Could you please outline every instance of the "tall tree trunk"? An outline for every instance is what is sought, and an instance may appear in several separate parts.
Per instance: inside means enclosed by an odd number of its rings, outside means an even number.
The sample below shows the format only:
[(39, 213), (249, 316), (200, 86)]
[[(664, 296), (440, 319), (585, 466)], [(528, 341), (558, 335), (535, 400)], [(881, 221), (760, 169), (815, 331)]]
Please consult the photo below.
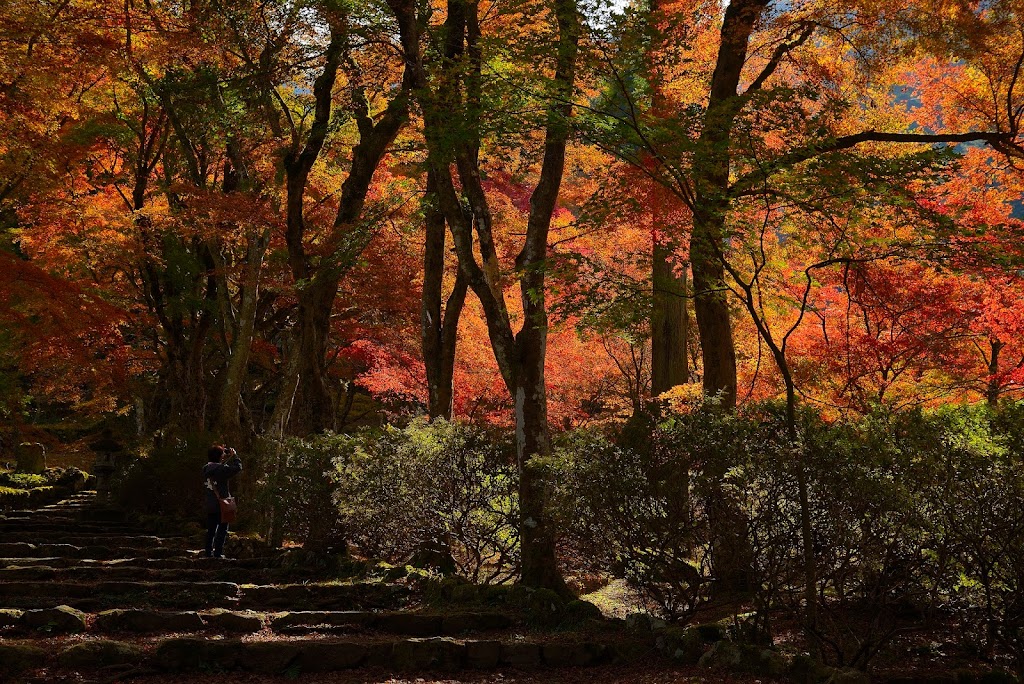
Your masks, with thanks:
[(989, 377), (986, 389), (986, 401), (989, 407), (993, 409), (997, 408), (1001, 392), (998, 376), (1000, 365), (999, 359), (1004, 343), (994, 337), (989, 340), (990, 346), (990, 354), (988, 360), (988, 364)]
[(271, 234), (269, 228), (261, 233), (253, 231), (249, 234), (244, 275), (241, 289), (239, 310), (222, 387), (216, 427), (226, 440), (238, 440), (241, 430), (239, 412), (242, 389), (246, 378), (256, 319), (260, 280), (264, 256), (269, 245)]
[(331, 314), (341, 278), (369, 243), (372, 233), (360, 226), (364, 206), (375, 173), (389, 147), (408, 118), (408, 101), (413, 75), (407, 67), (404, 72), (402, 86), (374, 122), (364, 91), (353, 82), (351, 112), (359, 132), (359, 140), (352, 151), (349, 173), (342, 185), (338, 212), (329, 233), (323, 238), (330, 252), (315, 266), (305, 251), (306, 226), (303, 207), (308, 175), (323, 148), (330, 126), (333, 88), (339, 67), (350, 45), (345, 20), (331, 14), (332, 40), (327, 50), (325, 67), (314, 83), (315, 116), (305, 143), (300, 150), (296, 140), (284, 161), (287, 178), (287, 224), (286, 237), (292, 274), (298, 286), (298, 309), (294, 352), (299, 354), (299, 383), (295, 410), (305, 429), (316, 432), (335, 426), (334, 398), (328, 385), (326, 370)]
[(711, 83), (709, 99), (697, 151), (693, 163), (694, 202), (690, 260), (693, 277), (695, 315), (701, 342), (705, 394), (721, 394), (723, 407), (735, 407), (737, 386), (735, 353), (729, 309), (724, 285), (725, 229), (729, 209), (730, 147), (734, 122), (743, 101), (737, 91), (747, 52), (749, 39), (756, 22), (768, 4), (768, 0), (733, 0), (726, 9), (721, 30), (721, 39)]
[[(689, 382), (689, 371), (687, 341), (688, 333), (687, 279), (685, 269), (677, 269), (674, 258), (675, 236), (678, 230), (669, 217), (669, 208), (678, 201), (670, 191), (659, 183), (655, 183), (653, 198), (652, 264), (651, 361), (651, 395), (656, 397), (676, 386)], [(647, 60), (648, 80), (653, 86), (653, 110), (660, 113), (668, 112), (669, 104), (663, 92), (661, 75), (657, 66), (656, 52), (664, 47), (663, 41), (653, 39)], [(663, 18), (662, 0), (650, 0), (649, 25), (654, 31)]]
[(432, 171), (428, 171), (425, 207), (425, 240), (423, 288), (421, 303), (422, 349), (428, 392), (428, 415), (431, 419), (438, 418), (450, 419), (452, 414), (454, 365), (456, 353), (458, 324), (468, 288), (464, 277), (459, 271), (452, 291), (445, 306), (443, 295), (443, 280), (445, 269), (446, 222), (443, 211), (439, 207), (436, 189), (436, 180)]
[(298, 302), (296, 330), (296, 342), (293, 352), (298, 354), (298, 389), (292, 409), (293, 420), (302, 431), (317, 432), (335, 428), (336, 408), (334, 398), (328, 383), (327, 354), (330, 331), (330, 320), (339, 281), (331, 278), (317, 277), (299, 289), (297, 296)]
[(727, 409), (735, 408), (737, 393), (737, 374), (735, 352), (730, 313), (724, 281), (724, 269), (722, 263), (722, 228), (725, 218), (720, 214), (709, 216), (703, 211), (695, 211), (693, 221), (690, 255), (693, 278), (694, 312), (699, 334), (702, 359), (703, 385), (705, 394), (709, 396), (720, 396), (722, 406)]
[(546, 473), (538, 465), (538, 457), (548, 456), (551, 452), (544, 371), (547, 329), (546, 316), (544, 321), (534, 325), (528, 334), (520, 333), (519, 338), (523, 342), (517, 366), (519, 370), (514, 401), (517, 456), (520, 480), (519, 491), (521, 523), (522, 582), (529, 586), (550, 588), (562, 594), (567, 590), (558, 568), (556, 553), (556, 531), (548, 513), (549, 485)]
[(652, 271), (653, 305), (651, 317), (652, 340), (651, 393), (656, 397), (676, 386), (687, 383), (689, 378), (687, 339), (688, 333), (687, 281), (685, 271), (678, 272), (672, 257), (672, 250), (656, 239), (653, 248), (653, 266)]
[[(428, 83), (419, 52), (418, 40), (402, 40), (408, 62), (414, 66), (422, 101), (430, 164), (435, 179), (439, 202), (451, 230), (462, 274), (481, 302), (495, 359), (515, 406), (517, 459), (519, 463), (523, 584), (568, 593), (559, 571), (555, 551), (556, 532), (548, 514), (548, 496), (544, 473), (537, 463), (551, 453), (544, 372), (547, 337), (547, 317), (545, 299), (545, 266), (548, 234), (563, 176), (580, 31), (579, 16), (574, 0), (554, 0), (554, 12), (558, 27), (557, 52), (552, 98), (547, 105), (543, 161), (539, 179), (531, 196), (525, 243), (516, 260), (523, 311), (523, 327), (514, 335), (505, 302), (498, 257), (491, 231), (491, 215), (479, 168), (479, 139), (471, 118), (468, 138), (456, 146), (455, 157), (464, 194), (468, 200), (472, 215), (465, 214), (452, 177), (451, 155), (443, 142), (448, 127), (444, 107), (459, 99), (460, 87), (464, 87), (469, 110), (477, 112), (482, 102), (480, 92), (482, 59), (477, 4), (449, 0), (448, 37), (465, 35), (470, 68), (460, 80), (453, 69), (443, 69), (438, 82)], [(406, 37), (415, 35), (415, 3), (410, 0), (388, 0)], [(480, 254), (479, 261), (474, 246), (474, 227)]]

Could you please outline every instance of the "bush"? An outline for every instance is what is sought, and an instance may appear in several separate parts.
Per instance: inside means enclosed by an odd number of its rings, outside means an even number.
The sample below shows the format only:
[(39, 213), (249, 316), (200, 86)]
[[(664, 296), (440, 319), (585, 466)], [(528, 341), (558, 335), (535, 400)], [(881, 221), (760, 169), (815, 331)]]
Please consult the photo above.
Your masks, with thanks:
[(349, 538), (363, 553), (397, 563), (414, 562), (453, 570), (462, 576), (481, 583), (505, 582), (518, 574), (519, 558), (517, 475), (513, 453), (507, 441), (483, 429), (458, 423), (417, 419), (404, 428), (387, 427), (380, 431), (364, 433), (346, 444), (345, 453), (335, 459), (337, 488), (336, 499)]
[(205, 518), (203, 511), (203, 482), (200, 470), (207, 461), (207, 451), (214, 438), (209, 434), (197, 434), (182, 438), (175, 438), (168, 444), (154, 449), (149, 455), (131, 462), (114, 486), (117, 499), (121, 506), (134, 513), (167, 516), (185, 519)]
[(317, 551), (344, 549), (344, 530), (335, 505), (336, 484), (335, 477), (335, 461), (346, 458), (357, 446), (359, 438), (346, 435), (326, 434), (307, 439), (290, 438), (284, 444), (270, 440), (261, 441), (254, 446), (254, 471), (253, 505), (261, 513), (256, 523), (259, 529), (268, 531), (275, 546), (285, 539), (302, 543), (304, 547)]
[(701, 498), (706, 489), (694, 476), (713, 459), (716, 472), (723, 453), (728, 453), (738, 441), (735, 420), (710, 406), (695, 415), (681, 416), (658, 424), (650, 416), (637, 416), (614, 440), (596, 431), (580, 431), (563, 436), (557, 452), (562, 464), (554, 508), (562, 515), (566, 536), (565, 545), (576, 558), (589, 558), (597, 567), (624, 579), (666, 617), (675, 620), (691, 616), (709, 600), (714, 571), (714, 555), (708, 506)]
[(982, 410), (949, 412), (938, 417), (948, 427), (944, 433), (945, 453), (933, 462), (928, 484), (920, 493), (920, 503), (926, 509), (938, 534), (937, 551), (949, 558), (954, 580), (944, 586), (943, 598), (958, 611), (965, 625), (973, 627), (962, 634), (966, 639), (983, 644), (990, 655), (1002, 651), (1011, 656), (1019, 673), (1024, 675), (1024, 455), (1020, 438), (1021, 408), (1020, 404), (1008, 406), (993, 417)]
[(564, 436), (559, 451), (563, 464), (556, 505), (565, 515), (566, 547), (576, 558), (589, 558), (598, 568), (624, 578), (668, 619), (687, 618), (709, 601), (717, 584), (738, 558), (742, 561), (756, 611), (756, 631), (770, 635), (769, 618), (780, 611), (800, 618), (804, 612), (805, 565), (798, 476), (803, 473), (807, 486), (818, 617), (813, 633), (830, 663), (863, 668), (898, 634), (955, 617), (967, 627), (958, 633), (967, 642), (978, 639), (1024, 663), (1024, 471), (1021, 459), (1023, 414), (1015, 405), (994, 416), (983, 408), (870, 415), (858, 421), (829, 423), (810, 410), (800, 413), (797, 440), (790, 439), (781, 405), (769, 403), (749, 406), (730, 416), (711, 403), (658, 422), (641, 418), (615, 436), (581, 431)]

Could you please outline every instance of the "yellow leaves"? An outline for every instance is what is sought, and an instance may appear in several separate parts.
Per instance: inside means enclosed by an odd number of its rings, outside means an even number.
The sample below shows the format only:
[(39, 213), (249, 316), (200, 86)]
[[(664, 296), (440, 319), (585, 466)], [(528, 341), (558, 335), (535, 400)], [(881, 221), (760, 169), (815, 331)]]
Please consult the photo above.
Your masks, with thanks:
[(688, 414), (702, 404), (704, 400), (703, 386), (698, 383), (690, 383), (682, 385), (678, 385), (656, 397), (657, 400), (665, 403), (671, 413), (680, 414)]

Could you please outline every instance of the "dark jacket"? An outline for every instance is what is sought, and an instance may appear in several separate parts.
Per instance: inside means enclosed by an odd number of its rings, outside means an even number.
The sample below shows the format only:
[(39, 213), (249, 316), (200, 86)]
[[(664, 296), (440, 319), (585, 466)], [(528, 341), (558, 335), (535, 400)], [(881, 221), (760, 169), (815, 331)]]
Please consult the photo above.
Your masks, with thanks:
[[(203, 468), (202, 473), (205, 491), (205, 504), (207, 513), (215, 513), (220, 511), (217, 493), (222, 498), (227, 498), (230, 494), (228, 480), (236, 475), (243, 469), (239, 458), (236, 456), (225, 463), (208, 462)], [(216, 489), (216, 494), (210, 486), (211, 479)]]

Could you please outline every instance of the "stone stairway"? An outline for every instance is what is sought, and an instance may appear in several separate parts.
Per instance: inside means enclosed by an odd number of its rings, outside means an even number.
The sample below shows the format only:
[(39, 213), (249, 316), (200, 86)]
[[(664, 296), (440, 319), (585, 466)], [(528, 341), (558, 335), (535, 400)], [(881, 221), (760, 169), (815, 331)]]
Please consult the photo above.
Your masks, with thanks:
[(652, 639), (631, 634), (611, 623), (589, 618), (585, 627), (552, 631), (533, 628), (513, 612), (483, 608), (431, 608), (423, 603), (417, 583), (400, 580), (390, 582), (327, 577), (302, 567), (284, 566), (274, 558), (204, 559), (191, 538), (152, 534), (111, 511), (97, 507), (90, 492), (36, 510), (12, 512), (0, 519), (0, 681), (38, 681), (60, 671), (142, 672), (231, 671), (291, 675), (369, 667), (398, 671), (574, 667), (649, 660), (656, 655)]

